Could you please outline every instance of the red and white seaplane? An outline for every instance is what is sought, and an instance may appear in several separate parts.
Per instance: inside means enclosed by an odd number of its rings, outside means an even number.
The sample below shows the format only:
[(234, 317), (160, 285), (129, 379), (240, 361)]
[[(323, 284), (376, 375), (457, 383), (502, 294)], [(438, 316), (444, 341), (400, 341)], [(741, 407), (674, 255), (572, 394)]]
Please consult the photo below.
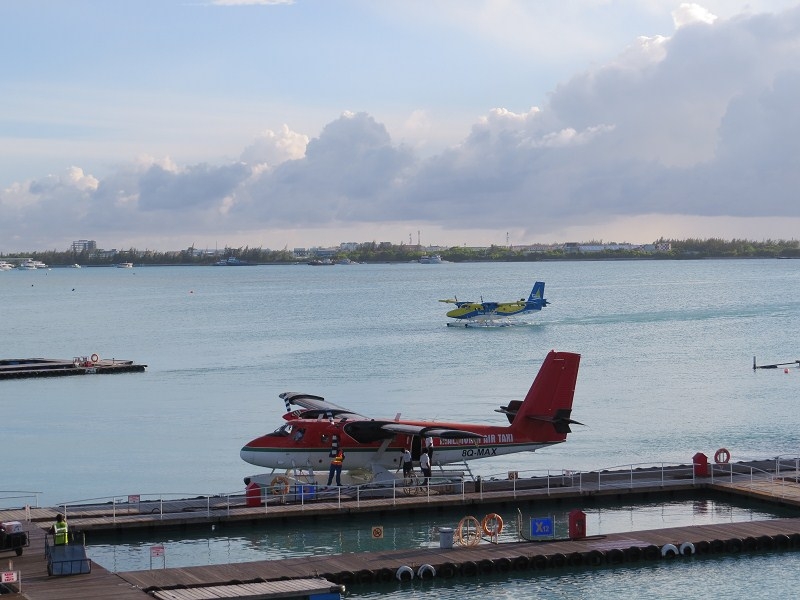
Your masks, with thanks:
[[(551, 351), (547, 355), (524, 400), (514, 400), (496, 410), (508, 417), (509, 426), (400, 420), (399, 414), (393, 419), (372, 419), (327, 401), (320, 396), (291, 392), (280, 393), (288, 412), (282, 416), (287, 422), (274, 431), (248, 442), (241, 450), (241, 458), (250, 464), (275, 469), (302, 471), (328, 471), (332, 456), (340, 449), (345, 453), (345, 470), (367, 469), (372, 471), (374, 483), (393, 479), (400, 465), (403, 449), (410, 448), (415, 461), (419, 458), (423, 439), (433, 440), (433, 464), (439, 466), (537, 449), (566, 441), (571, 424), (581, 424), (570, 419), (580, 358), (580, 354)], [(291, 411), (293, 405), (301, 408)]]

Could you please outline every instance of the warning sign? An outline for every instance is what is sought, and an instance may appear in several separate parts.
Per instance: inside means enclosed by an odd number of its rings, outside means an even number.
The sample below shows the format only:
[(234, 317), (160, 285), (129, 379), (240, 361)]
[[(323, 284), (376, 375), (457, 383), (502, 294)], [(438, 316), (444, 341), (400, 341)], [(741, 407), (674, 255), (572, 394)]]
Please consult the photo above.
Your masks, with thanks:
[(372, 529), (372, 538), (375, 539), (383, 539), (384, 535), (384, 531), (383, 526), (373, 526)]
[(0, 574), (0, 582), (5, 584), (6, 583), (16, 583), (18, 580), (18, 571), (5, 571)]

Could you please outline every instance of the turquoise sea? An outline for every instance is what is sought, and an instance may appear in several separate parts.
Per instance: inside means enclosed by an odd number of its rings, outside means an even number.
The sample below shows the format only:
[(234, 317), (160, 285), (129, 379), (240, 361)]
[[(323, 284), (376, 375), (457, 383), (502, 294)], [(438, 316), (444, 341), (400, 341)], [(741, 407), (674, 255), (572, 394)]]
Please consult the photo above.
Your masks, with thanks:
[[(42, 505), (141, 494), (214, 495), (243, 489), (242, 477), (258, 471), (238, 458), (243, 443), (280, 425), (284, 406), (277, 394), (286, 390), (310, 392), (369, 415), (504, 422), (496, 407), (523, 396), (550, 348), (582, 353), (573, 417), (587, 426), (575, 428), (567, 443), (540, 452), (471, 462), (475, 474), (505, 476), (507, 471), (600, 469), (635, 463), (688, 463), (694, 454), (727, 446), (735, 460), (799, 455), (797, 407), (800, 369), (752, 371), (753, 355), (762, 364), (798, 360), (797, 332), (800, 324), (800, 262), (789, 260), (700, 260), (696, 261), (592, 261), (421, 265), (417, 264), (310, 266), (95, 268), (0, 272), (0, 358), (98, 356), (131, 359), (149, 365), (145, 374), (0, 381), (2, 481), (0, 490), (39, 490)], [(373, 593), (454, 598), (474, 591), (493, 597), (596, 597), (623, 597), (619, 590), (653, 590), (650, 595), (664, 598), (662, 577), (678, 595), (695, 586), (731, 586), (740, 593), (747, 574), (761, 582), (749, 595), (800, 583), (795, 554), (713, 559), (633, 569), (617, 568), (564, 576), (453, 582)], [(545, 281), (549, 306), (523, 326), (487, 329), (447, 328), (443, 298), (509, 300), (526, 297), (535, 279)]]

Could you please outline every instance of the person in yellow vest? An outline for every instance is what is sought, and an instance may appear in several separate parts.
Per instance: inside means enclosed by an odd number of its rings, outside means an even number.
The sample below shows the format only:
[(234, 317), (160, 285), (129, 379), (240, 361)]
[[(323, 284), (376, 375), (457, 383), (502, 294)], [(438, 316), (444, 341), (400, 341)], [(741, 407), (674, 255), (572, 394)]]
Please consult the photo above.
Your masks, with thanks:
[(59, 513), (56, 518), (56, 522), (50, 529), (50, 533), (52, 533), (54, 537), (54, 545), (64, 545), (68, 543), (68, 526), (63, 515)]
[(341, 475), (342, 467), (345, 456), (344, 452), (340, 448), (331, 461), (327, 486), (330, 486), (335, 474), (336, 481), (336, 485), (341, 487)]

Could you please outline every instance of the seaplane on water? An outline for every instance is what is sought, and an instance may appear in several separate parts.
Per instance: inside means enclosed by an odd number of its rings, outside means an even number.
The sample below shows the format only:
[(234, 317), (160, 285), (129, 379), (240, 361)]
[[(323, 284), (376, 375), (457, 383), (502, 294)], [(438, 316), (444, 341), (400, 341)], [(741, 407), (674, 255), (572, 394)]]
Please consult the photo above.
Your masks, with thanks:
[[(546, 357), (524, 400), (514, 400), (496, 411), (507, 416), (509, 426), (500, 425), (401, 420), (399, 412), (394, 419), (377, 419), (365, 416), (327, 401), (320, 396), (291, 392), (279, 394), (286, 406), (285, 423), (273, 432), (250, 441), (241, 450), (241, 458), (248, 463), (273, 469), (327, 471), (333, 456), (341, 449), (345, 452), (344, 470), (365, 469), (372, 471), (372, 482), (393, 481), (405, 448), (411, 449), (415, 461), (420, 457), (422, 439), (431, 438), (433, 443), (433, 465), (439, 466), (533, 450), (566, 441), (571, 424), (581, 424), (570, 419), (580, 358), (580, 354), (551, 351)], [(453, 412), (458, 413), (457, 403), (452, 404)]]
[(545, 282), (535, 282), (528, 299), (522, 299), (510, 302), (489, 302), (459, 301), (455, 298), (440, 300), (440, 302), (455, 304), (456, 308), (446, 313), (447, 316), (457, 320), (456, 322), (448, 322), (447, 326), (468, 326), (506, 325), (511, 324), (509, 318), (528, 313), (539, 311), (549, 304), (544, 297)]

